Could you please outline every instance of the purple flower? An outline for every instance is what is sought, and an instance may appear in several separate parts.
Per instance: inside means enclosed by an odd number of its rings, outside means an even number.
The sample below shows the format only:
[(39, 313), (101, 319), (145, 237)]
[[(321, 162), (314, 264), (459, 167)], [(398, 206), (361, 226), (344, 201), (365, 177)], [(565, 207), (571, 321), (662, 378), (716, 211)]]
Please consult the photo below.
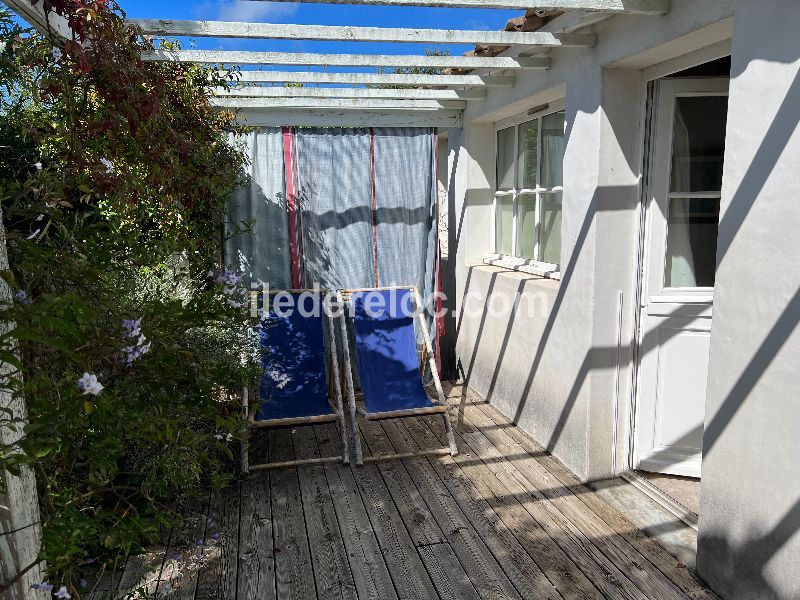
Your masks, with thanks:
[(173, 550), (169, 552), (169, 557), (174, 560), (179, 561), (182, 559), (182, 555), (179, 551), (175, 550)]
[(134, 361), (150, 351), (151, 344), (141, 332), (141, 326), (142, 318), (135, 320), (123, 320), (123, 326), (125, 336), (132, 339), (136, 339), (136, 344), (124, 347), (121, 352), (121, 363), (131, 366)]
[(32, 299), (30, 298), (25, 290), (20, 289), (15, 295), (16, 300), (23, 304), (27, 305), (32, 303)]
[(196, 542), (196, 546), (203, 546), (204, 544), (203, 540), (201, 539), (197, 539)]
[(138, 338), (141, 334), (141, 330), (142, 316), (138, 319), (134, 320), (123, 320), (122, 326), (125, 331), (125, 335), (130, 338)]
[(90, 586), (89, 585), (88, 581), (84, 578), (82, 578), (79, 583), (79, 585), (82, 589), (86, 589)]
[(60, 599), (62, 600), (69, 599), (72, 597), (71, 596), (68, 592), (65, 586), (63, 586), (55, 593), (55, 597)]
[(78, 386), (84, 395), (90, 394), (96, 396), (100, 394), (104, 387), (98, 380), (97, 376), (92, 373), (85, 372), (78, 382)]
[(50, 584), (47, 582), (43, 582), (39, 584), (32, 584), (29, 588), (34, 589), (45, 591), (52, 591), (54, 587), (54, 585)]
[(216, 532), (212, 534), (211, 538), (216, 541), (220, 539), (220, 534), (217, 532)]

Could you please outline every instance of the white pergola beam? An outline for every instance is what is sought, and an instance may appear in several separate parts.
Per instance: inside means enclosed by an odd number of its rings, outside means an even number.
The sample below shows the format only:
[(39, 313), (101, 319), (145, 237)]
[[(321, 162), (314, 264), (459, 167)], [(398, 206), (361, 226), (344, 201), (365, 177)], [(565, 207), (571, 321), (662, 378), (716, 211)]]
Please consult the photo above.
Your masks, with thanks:
[(255, 127), (305, 126), (352, 127), (436, 127), (440, 128), (461, 127), (463, 120), (463, 112), (458, 110), (418, 111), (406, 111), (396, 110), (388, 111), (364, 109), (360, 110), (343, 110), (312, 108), (301, 112), (291, 109), (242, 109), (237, 114), (237, 119), (242, 124)]
[(469, 90), (402, 88), (385, 89), (381, 88), (369, 88), (307, 87), (249, 86), (242, 86), (228, 89), (222, 88), (216, 88), (213, 93), (219, 97), (254, 98), (322, 98), (384, 99), (449, 100), (457, 101), (481, 99), (486, 98), (486, 91), (481, 89)]
[[(470, 74), (464, 75), (433, 75), (366, 73), (349, 73), (306, 71), (301, 72), (257, 71), (248, 70), (235, 73), (234, 77), (236, 81), (252, 83), (283, 83), (367, 85), (443, 86), (481, 88), (486, 87), (510, 87), (514, 85), (516, 79), (512, 76), (479, 76)], [(224, 76), (228, 72), (220, 72)]]
[(43, 2), (32, 4), (30, 0), (2, 0), (6, 5), (42, 34), (49, 38), (51, 42), (62, 47), (64, 42), (72, 38), (73, 33), (65, 18), (53, 12), (46, 12), (43, 8)]
[(472, 69), (480, 68), (497, 70), (516, 69), (547, 69), (550, 65), (549, 58), (533, 57), (492, 57), (456, 56), (390, 55), (293, 53), (277, 52), (203, 50), (158, 50), (141, 56), (146, 61), (157, 61), (216, 64), (265, 65), (292, 65), (334, 67), (412, 67), (435, 68)]
[(320, 108), (342, 110), (355, 110), (368, 109), (417, 111), (446, 109), (461, 110), (465, 108), (466, 102), (462, 100), (453, 101), (445, 100), (411, 100), (374, 98), (315, 98), (293, 97), (267, 98), (233, 98), (213, 97), (209, 100), (214, 106), (222, 108), (239, 109), (247, 108), (254, 109), (268, 109), (272, 108), (289, 109), (307, 109)]
[(525, 10), (534, 7), (545, 10), (572, 11), (581, 11), (654, 15), (663, 15), (670, 11), (670, 0), (271, 0), (281, 2), (288, 2), (342, 4), (365, 6), (391, 5), (398, 6), (502, 9), (513, 10)]
[(553, 47), (593, 47), (597, 41), (593, 34), (561, 34), (545, 32), (522, 32), (395, 28), (307, 25), (237, 22), (137, 19), (129, 22), (142, 28), (143, 32), (148, 35), (225, 38), (302, 40), (395, 43), (464, 44)]

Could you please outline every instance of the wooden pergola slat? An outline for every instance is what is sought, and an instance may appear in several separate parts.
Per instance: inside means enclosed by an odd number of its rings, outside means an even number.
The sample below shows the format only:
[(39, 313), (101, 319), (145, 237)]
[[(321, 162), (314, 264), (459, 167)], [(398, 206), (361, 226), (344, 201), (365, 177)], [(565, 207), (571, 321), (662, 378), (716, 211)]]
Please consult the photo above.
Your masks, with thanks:
[(5, 4), (41, 33), (47, 36), (55, 45), (62, 46), (68, 40), (72, 38), (72, 32), (65, 18), (52, 12), (46, 13), (43, 8), (41, 2), (34, 4), (29, 0), (2, 0)]
[(146, 19), (136, 19), (129, 22), (142, 28), (144, 33), (150, 35), (225, 38), (268, 39), (397, 43), (464, 44), (551, 47), (593, 47), (597, 41), (593, 34), (564, 34), (541, 32), (476, 31), (464, 30), (397, 28), (335, 26), (235, 22)]
[(235, 109), (245, 108), (258, 109), (284, 108), (303, 109), (311, 108), (322, 109), (349, 110), (371, 109), (413, 111), (446, 109), (461, 110), (466, 107), (466, 101), (460, 100), (413, 100), (374, 98), (315, 98), (293, 97), (259, 98), (214, 97), (210, 100), (213, 106)]
[(481, 68), (498, 70), (513, 69), (547, 69), (550, 65), (549, 58), (531, 57), (493, 57), (398, 55), (332, 54), (207, 50), (159, 50), (142, 55), (144, 61), (158, 61), (214, 64), (267, 65), (293, 65), (335, 67), (413, 67), (471, 69)]
[(388, 89), (378, 88), (302, 87), (252, 86), (242, 86), (229, 89), (223, 88), (218, 88), (213, 91), (217, 97), (258, 98), (328, 98), (379, 99), (454, 100), (465, 100), (482, 99), (486, 97), (486, 91), (482, 89), (467, 90), (437, 89), (399, 88)]
[(534, 6), (542, 10), (577, 11), (655, 15), (663, 15), (670, 11), (670, 0), (512, 0), (270, 0), (280, 2), (321, 3), (330, 4), (345, 4), (363, 6), (377, 6), (382, 5), (447, 8), (473, 8), (519, 10), (526, 10)]
[(307, 71), (296, 72), (278, 71), (259, 71), (245, 70), (237, 72), (235, 76), (236, 81), (252, 83), (295, 83), (359, 85), (363, 84), (378, 85), (423, 86), (442, 86), (480, 88), (487, 87), (512, 87), (516, 79), (511, 76), (446, 75), (395, 74), (383, 73), (350, 73)]
[(461, 127), (463, 123), (463, 110), (419, 110), (343, 109), (331, 109), (309, 108), (299, 111), (293, 108), (273, 108), (271, 109), (241, 109), (237, 115), (241, 123), (254, 127), (277, 127), (289, 125), (296, 126), (362, 127), (366, 125), (376, 127), (436, 127), (440, 128)]

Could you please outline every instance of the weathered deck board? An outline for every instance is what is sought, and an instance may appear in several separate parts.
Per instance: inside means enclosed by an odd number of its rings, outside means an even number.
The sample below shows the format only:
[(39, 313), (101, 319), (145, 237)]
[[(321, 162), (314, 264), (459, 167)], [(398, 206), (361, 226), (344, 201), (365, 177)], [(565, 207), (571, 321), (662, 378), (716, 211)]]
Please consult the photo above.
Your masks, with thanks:
[[(239, 554), (237, 588), (237, 597), (243, 600), (275, 600), (277, 596), (275, 573), (275, 560), (273, 550), (273, 525), (269, 470), (256, 472), (242, 482), (241, 501), (241, 513), (239, 527)], [(251, 458), (259, 464), (267, 461), (267, 431), (251, 434)]]
[[(536, 494), (518, 483), (512, 475), (512, 471), (504, 465), (505, 459), (498, 453), (487, 452), (482, 444), (476, 444), (474, 437), (471, 445), (465, 440), (470, 436), (466, 429), (470, 426), (464, 423), (459, 436), (464, 444), (464, 449), (485, 462), (486, 467), (495, 475), (499, 485), (519, 493), (511, 495), (510, 499), (520, 501), (523, 507), (546, 532), (562, 552), (539, 554), (541, 560), (553, 559), (563, 554), (570, 557), (568, 562), (556, 561), (565, 572), (564, 577), (573, 576), (576, 585), (580, 580), (580, 574), (575, 574), (568, 563), (572, 560), (586, 576), (606, 597), (634, 599), (641, 600), (645, 597), (607, 557), (572, 525), (561, 513), (544, 501), (544, 497)], [(530, 531), (516, 526), (513, 529), (518, 536)], [(564, 590), (562, 582), (556, 586), (567, 595), (572, 585)], [(590, 595), (590, 591), (584, 588), (583, 593)], [(510, 503), (509, 499), (503, 499), (502, 503)], [(519, 456), (513, 460), (520, 460)], [(519, 494), (521, 486), (523, 491)]]
[[(423, 497), (445, 533), (450, 544), (472, 582), (483, 598), (522, 598), (489, 549), (486, 544), (498, 542), (495, 540), (484, 540), (471, 524), (469, 517), (465, 515), (427, 459), (417, 459), (406, 462), (407, 467)], [(409, 437), (405, 435), (395, 422), (386, 421), (379, 425), (392, 442), (397, 452), (411, 452), (417, 449)], [(365, 435), (370, 435), (370, 428), (365, 425), (364, 429)]]
[(441, 599), (446, 600), (480, 600), (478, 593), (467, 576), (449, 544), (443, 543), (423, 546), (418, 549), (420, 555)]
[[(316, 589), (301, 497), (300, 485), (296, 468), (274, 469), (270, 472), (273, 521), (273, 537), (277, 594), (278, 599), (308, 600), (316, 597)], [(271, 463), (294, 460), (294, 454), (290, 431), (286, 429), (269, 432), (269, 455)]]
[(235, 598), (237, 585), (240, 505), (240, 491), (238, 482), (231, 489), (213, 494), (207, 520), (203, 550), (205, 564), (198, 574), (196, 600), (214, 600), (222, 598)]
[[(437, 594), (434, 586), (412, 541), (412, 537), (401, 516), (396, 502), (392, 497), (377, 466), (373, 464), (367, 464), (355, 471), (356, 480), (379, 544), (399, 598), (403, 600), (416, 600), (420, 598), (435, 598)], [(372, 456), (369, 445), (363, 444), (364, 456)]]
[[(355, 585), (330, 494), (323, 466), (318, 465), (298, 469), (303, 509), (316, 582), (317, 596), (320, 600), (358, 600)], [(309, 427), (299, 427), (292, 435), (296, 457), (305, 459), (319, 457), (317, 442), (313, 429)]]
[[(658, 570), (610, 527), (593, 513), (574, 495), (565, 491), (556, 479), (535, 460), (522, 460), (508, 466), (518, 472), (576, 527), (588, 539), (592, 541), (646, 596), (674, 600), (686, 597), (681, 590)], [(495, 423), (469, 401), (464, 408), (465, 421), (476, 427), (481, 427), (488, 441), (494, 444), (499, 453), (519, 451), (519, 447), (502, 428), (490, 427)]]
[[(501, 566), (512, 583), (523, 598), (560, 598), (560, 595), (535, 562), (520, 544), (497, 514), (481, 496), (470, 479), (464, 475), (450, 456), (445, 456), (440, 459), (435, 458), (428, 461), (470, 521), (480, 536), (486, 540), (486, 544)], [(423, 423), (421, 417), (398, 421), (398, 427), (406, 431), (420, 450), (436, 448), (442, 445), (434, 440), (432, 444), (428, 444), (423, 438), (417, 439), (411, 431)]]
[[(353, 575), (360, 599), (394, 600), (398, 598), (382, 553), (352, 472), (353, 467), (344, 467), (329, 462), (325, 467), (327, 479), (343, 538), (350, 560)], [(338, 433), (333, 425), (315, 426), (318, 441), (321, 447), (337, 439)]]
[[(463, 453), (453, 459), (465, 477), (472, 481), (481, 498), (489, 504), (559, 592), (569, 598), (600, 599), (604, 597), (551, 537), (518, 500), (503, 477), (504, 473), (491, 471), (491, 466), (475, 461), (464, 452), (480, 455), (457, 433), (456, 440)], [(446, 435), (440, 419), (426, 419), (413, 422), (409, 419), (406, 426), (421, 446), (430, 447), (446, 442)]]
[[(447, 539), (427, 506), (407, 469), (402, 461), (381, 461), (376, 465), (382, 476), (386, 486), (397, 507), (415, 546), (421, 546), (445, 543)], [(383, 435), (372, 435), (364, 441), (364, 451), (370, 455), (390, 454), (395, 452), (394, 448), (389, 440)], [(379, 426), (373, 423), (365, 423), (368, 433), (377, 427), (376, 431), (380, 431)]]
[[(693, 598), (702, 599), (717, 599), (717, 595), (710, 591), (692, 570), (684, 568), (677, 559), (668, 553), (666, 549), (644, 532), (634, 526), (621, 514), (587, 486), (580, 483), (578, 479), (531, 438), (514, 426), (504, 428), (505, 433), (525, 451), (536, 458), (559, 482), (567, 490), (571, 491), (599, 517), (608, 524), (688, 595)], [(477, 405), (495, 425), (508, 425), (509, 421), (487, 403)]]
[[(189, 521), (191, 530), (173, 533), (163, 562), (164, 549), (131, 560), (123, 582), (169, 592), (166, 597), (183, 600), (280, 600), (287, 599), (378, 600), (514, 598), (665, 600), (716, 598), (692, 572), (618, 512), (488, 404), (465, 395), (455, 433), (462, 454), (389, 461), (357, 467), (334, 463), (253, 472), (230, 489), (197, 506)], [(334, 423), (257, 433), (252, 440), (253, 463), (334, 455), (340, 435)], [(428, 416), (362, 424), (365, 456), (441, 447), (446, 440), (440, 417)], [(122, 599), (127, 591), (121, 585), (115, 596)]]

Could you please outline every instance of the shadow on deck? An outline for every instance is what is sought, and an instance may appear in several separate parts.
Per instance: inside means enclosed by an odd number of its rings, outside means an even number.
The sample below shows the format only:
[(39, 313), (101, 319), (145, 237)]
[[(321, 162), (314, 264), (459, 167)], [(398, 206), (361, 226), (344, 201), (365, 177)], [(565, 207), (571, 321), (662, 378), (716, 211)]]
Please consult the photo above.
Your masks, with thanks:
[[(462, 397), (456, 387), (451, 393), (460, 455), (378, 463), (358, 468), (335, 464), (256, 472), (227, 492), (213, 498), (196, 522), (194, 547), (175, 547), (129, 561), (118, 591), (138, 588), (175, 599), (326, 598), (360, 599), (597, 598), (659, 599), (716, 598), (693, 573), (577, 478), (487, 403)], [(325, 425), (253, 434), (253, 461), (336, 455), (339, 438), (334, 425)], [(365, 453), (403, 452), (440, 446), (447, 442), (440, 418), (421, 417), (364, 424)]]

